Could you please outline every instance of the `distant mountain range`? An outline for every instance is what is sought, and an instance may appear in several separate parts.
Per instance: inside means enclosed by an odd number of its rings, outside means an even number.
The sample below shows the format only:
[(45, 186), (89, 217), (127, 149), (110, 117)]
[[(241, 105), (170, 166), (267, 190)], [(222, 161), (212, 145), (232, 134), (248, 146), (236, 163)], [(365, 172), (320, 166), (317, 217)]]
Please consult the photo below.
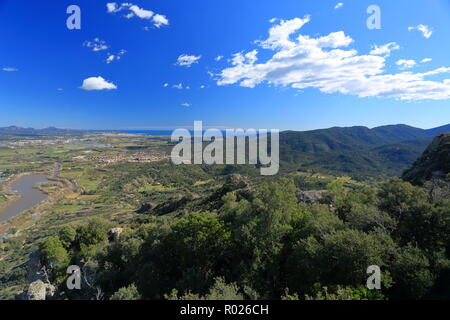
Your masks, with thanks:
[[(313, 171), (347, 175), (364, 178), (368, 176), (399, 176), (413, 164), (431, 142), (438, 134), (450, 132), (450, 124), (432, 129), (422, 129), (402, 124), (376, 127), (372, 129), (363, 126), (347, 127), (334, 127), (326, 129), (307, 131), (285, 131), (280, 134), (280, 157), (282, 168), (288, 170)], [(87, 131), (67, 129), (62, 129), (51, 127), (43, 129), (25, 128), (12, 126), (0, 128), (0, 135), (27, 136), (77, 135)]]
[(325, 129), (300, 132), (286, 131), (280, 134), (280, 156), (282, 164), (285, 168), (309, 171), (313, 170), (341, 174), (345, 174), (355, 177), (361, 177), (385, 175), (390, 176), (400, 176), (404, 170), (411, 166), (437, 134), (450, 132), (450, 124), (427, 130), (401, 124), (377, 127), (372, 129), (360, 126), (352, 127), (336, 127)]
[(63, 129), (54, 127), (50, 127), (43, 129), (26, 128), (15, 126), (10, 126), (8, 127), (0, 127), (0, 135), (21, 136), (40, 136), (63, 135), (69, 135), (80, 134), (84, 131), (81, 130), (69, 129)]

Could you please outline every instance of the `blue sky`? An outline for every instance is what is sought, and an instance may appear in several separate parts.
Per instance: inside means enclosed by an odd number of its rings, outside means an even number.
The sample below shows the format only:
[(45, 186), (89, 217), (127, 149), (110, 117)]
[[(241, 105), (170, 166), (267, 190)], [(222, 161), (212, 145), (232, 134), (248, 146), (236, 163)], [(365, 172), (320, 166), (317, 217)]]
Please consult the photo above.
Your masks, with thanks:
[[(37, 127), (52, 126), (89, 129), (129, 129), (138, 128), (192, 126), (195, 120), (202, 120), (205, 126), (249, 127), (303, 130), (336, 126), (364, 125), (370, 127), (387, 124), (404, 123), (424, 128), (439, 126), (450, 122), (450, 71), (450, 23), (450, 3), (443, 0), (376, 0), (309, 1), (289, 0), (246, 0), (206, 1), (131, 0), (132, 6), (117, 2), (108, 9), (106, 4), (114, 1), (91, 0), (51, 1), (0, 0), (0, 126), (15, 125)], [(73, 3), (81, 7), (81, 30), (70, 30), (66, 28), (67, 7)], [(367, 6), (377, 4), (381, 10), (381, 29), (367, 29)], [(180, 66), (176, 60), (183, 55), (188, 56)], [(181, 84), (182, 90), (173, 86)]]

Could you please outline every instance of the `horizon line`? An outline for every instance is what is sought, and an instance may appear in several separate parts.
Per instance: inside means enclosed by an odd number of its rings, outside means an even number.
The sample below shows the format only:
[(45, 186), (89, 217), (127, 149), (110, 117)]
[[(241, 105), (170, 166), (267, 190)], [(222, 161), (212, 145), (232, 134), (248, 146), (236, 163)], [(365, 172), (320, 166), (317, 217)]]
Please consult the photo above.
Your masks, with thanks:
[[(101, 132), (114, 131), (172, 131), (177, 129), (181, 129), (194, 130), (194, 125), (182, 126), (184, 125), (176, 126), (142, 126), (132, 127), (101, 129), (89, 128), (91, 129), (86, 129), (63, 127), (54, 126), (38, 127), (25, 127), (14, 125), (0, 127), (0, 129), (4, 129), (14, 127), (21, 129), (27, 129), (40, 130), (51, 129), (85, 131), (97, 131)], [(435, 126), (428, 128), (417, 127), (415, 126), (403, 123), (397, 123), (395, 124), (387, 124), (371, 127), (363, 125), (334, 126), (326, 127), (322, 127), (311, 129), (280, 129), (279, 128), (280, 132), (289, 131), (307, 131), (324, 130), (334, 128), (344, 128), (361, 127), (365, 127), (369, 129), (373, 129), (388, 126), (399, 126), (401, 125), (423, 130), (428, 130), (438, 128), (445, 126), (450, 125), (450, 123), (446, 123), (441, 125)], [(203, 126), (203, 129), (217, 129), (221, 130), (232, 129), (255, 129), (258, 127), (242, 127), (220, 126)]]

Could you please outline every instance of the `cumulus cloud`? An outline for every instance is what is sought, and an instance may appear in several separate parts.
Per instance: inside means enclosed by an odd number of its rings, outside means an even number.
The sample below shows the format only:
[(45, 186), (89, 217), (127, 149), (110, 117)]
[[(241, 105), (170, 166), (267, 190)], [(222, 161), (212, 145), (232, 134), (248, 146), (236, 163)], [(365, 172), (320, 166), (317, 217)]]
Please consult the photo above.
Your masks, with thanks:
[(192, 64), (198, 63), (202, 56), (201, 55), (197, 56), (191, 55), (183, 54), (179, 56), (175, 65), (180, 66), (191, 67)]
[(269, 38), (264, 41), (256, 41), (256, 43), (259, 43), (263, 48), (268, 49), (287, 48), (295, 46), (295, 43), (290, 40), (290, 35), (301, 28), (305, 24), (310, 21), (310, 16), (305, 16), (303, 19), (299, 18), (295, 18), (291, 20), (286, 21), (282, 20), (280, 24), (272, 27), (269, 31)]
[(117, 89), (117, 87), (114, 83), (106, 81), (103, 77), (99, 76), (100, 77), (91, 77), (84, 80), (81, 89), (88, 91), (101, 90), (113, 90)]
[(91, 41), (85, 41), (82, 45), (91, 49), (95, 52), (106, 50), (109, 48), (105, 41), (98, 38), (95, 38)]
[(181, 90), (183, 89), (183, 85), (184, 84), (181, 83), (173, 85), (174, 88)]
[(8, 72), (17, 72), (18, 70), (17, 68), (9, 67), (6, 67), (2, 68), (3, 71)]
[(164, 87), (168, 87), (170, 85), (168, 83), (164, 83), (163, 86)]
[(182, 104), (181, 105), (181, 106), (185, 107), (189, 107), (192, 105), (189, 103), (184, 103)]
[(150, 20), (156, 28), (160, 28), (161, 26), (165, 26), (169, 25), (169, 21), (166, 16), (162, 15), (163, 14), (156, 13), (151, 10), (145, 9), (138, 6), (132, 3), (126, 3), (118, 4), (114, 2), (106, 4), (107, 12), (113, 14), (123, 11), (125, 13), (124, 18), (130, 19), (136, 17), (145, 20)]
[(396, 65), (403, 69), (406, 69), (414, 67), (416, 64), (417, 63), (413, 60), (412, 60), (401, 59), (396, 62)]
[(400, 49), (400, 46), (395, 42), (391, 42), (380, 46), (374, 45), (373, 44), (372, 49), (370, 52), (371, 55), (379, 55), (386, 56), (386, 57), (390, 55), (391, 51), (398, 50)]
[(336, 10), (342, 8), (344, 5), (344, 3), (340, 2), (339, 3), (338, 2), (334, 8)]
[(221, 55), (220, 55), (218, 56), (213, 60), (218, 61), (219, 61), (223, 59), (225, 57)]
[(423, 37), (428, 39), (429, 38), (432, 36), (433, 32), (429, 26), (421, 24), (417, 25), (419, 26), (412, 26), (408, 27), (408, 30), (411, 31), (415, 30), (421, 32)]
[(425, 58), (421, 60), (421, 63), (427, 63), (432, 61), (432, 59), (430, 58)]
[[(380, 97), (404, 100), (443, 99), (450, 99), (450, 79), (435, 81), (427, 79), (427, 77), (450, 72), (450, 68), (440, 68), (422, 73), (403, 72), (391, 74), (385, 73), (386, 57), (372, 54), (359, 54), (356, 50), (349, 47), (353, 40), (342, 31), (334, 32), (327, 35), (313, 38), (298, 33), (305, 23), (309, 22), (310, 16), (281, 22), (277, 25), (270, 27), (268, 40), (257, 42), (261, 48), (272, 51), (271, 57), (259, 62), (258, 49), (246, 53), (242, 51), (233, 55), (230, 66), (220, 71), (216, 81), (219, 86), (237, 84), (243, 87), (251, 88), (264, 83), (276, 86), (288, 86), (301, 90), (314, 87), (324, 93), (339, 93), (353, 95), (360, 97)], [(387, 47), (392, 50), (393, 46)]]

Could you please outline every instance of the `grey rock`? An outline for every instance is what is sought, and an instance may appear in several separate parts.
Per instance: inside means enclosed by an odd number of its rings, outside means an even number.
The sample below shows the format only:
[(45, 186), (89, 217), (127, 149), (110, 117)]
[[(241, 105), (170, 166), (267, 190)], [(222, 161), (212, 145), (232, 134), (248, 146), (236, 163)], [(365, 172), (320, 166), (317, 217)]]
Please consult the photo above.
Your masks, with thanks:
[(56, 288), (52, 285), (51, 284), (47, 284), (40, 280), (31, 283), (28, 288), (25, 297), (26, 300), (45, 300), (54, 296), (56, 292)]
[(322, 199), (323, 195), (326, 191), (327, 190), (321, 190), (303, 191), (299, 190), (297, 193), (297, 197), (300, 202), (304, 202), (311, 203), (320, 201)]

